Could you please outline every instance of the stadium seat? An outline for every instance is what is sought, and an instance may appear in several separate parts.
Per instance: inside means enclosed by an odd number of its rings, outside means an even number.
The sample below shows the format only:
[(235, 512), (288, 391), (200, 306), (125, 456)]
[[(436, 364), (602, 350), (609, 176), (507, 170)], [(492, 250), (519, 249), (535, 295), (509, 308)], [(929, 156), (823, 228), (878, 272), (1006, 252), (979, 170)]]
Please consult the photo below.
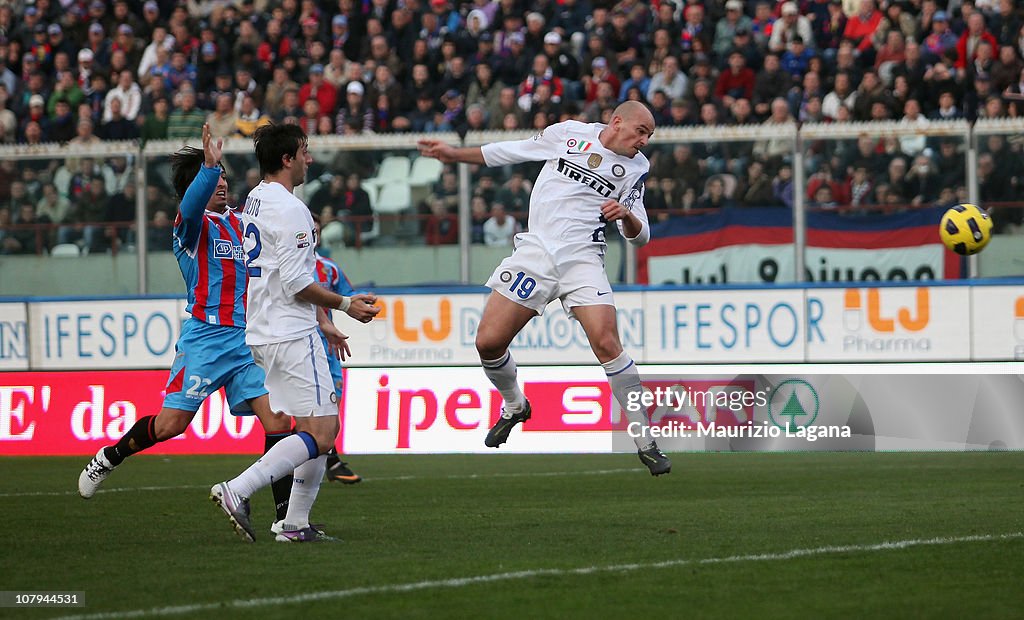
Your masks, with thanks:
[(315, 178), (303, 184), (303, 191), (304, 201), (308, 203), (316, 193), (322, 186), (324, 182), (329, 182), (330, 178), (329, 175), (324, 175), (328, 177), (322, 181), (321, 178)]
[(390, 214), (399, 213), (408, 209), (412, 206), (411, 193), (409, 184), (404, 182), (395, 182), (393, 181), (382, 187), (376, 202), (373, 206), (375, 213), (379, 213)]
[(378, 168), (376, 176), (366, 180), (367, 183), (372, 184), (378, 187), (384, 187), (394, 181), (400, 181), (407, 184), (410, 174), (411, 166), (410, 159), (405, 156), (387, 156), (382, 161)]
[(69, 258), (72, 257), (76, 258), (82, 255), (79, 246), (73, 243), (64, 243), (62, 244), (58, 244), (53, 247), (50, 252), (50, 256), (55, 257)]
[(361, 184), (361, 188), (367, 192), (371, 209), (375, 210), (378, 194), (378, 187), (375, 185), (364, 180)]
[(416, 158), (412, 163), (410, 176), (408, 181), (410, 186), (427, 186), (432, 185), (440, 179), (444, 166), (439, 160), (429, 157), (425, 157), (421, 156)]

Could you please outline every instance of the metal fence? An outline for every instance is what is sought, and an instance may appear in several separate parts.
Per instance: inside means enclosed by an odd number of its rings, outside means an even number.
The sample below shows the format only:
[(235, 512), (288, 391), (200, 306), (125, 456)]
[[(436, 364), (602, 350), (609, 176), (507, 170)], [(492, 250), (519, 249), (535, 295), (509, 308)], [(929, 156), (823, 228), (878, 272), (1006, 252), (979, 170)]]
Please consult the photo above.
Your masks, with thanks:
[[(964, 121), (927, 123), (791, 124), (657, 129), (647, 153), (652, 165), (646, 200), (652, 223), (679, 217), (698, 217), (713, 210), (781, 205), (791, 209), (796, 282), (803, 279), (807, 213), (825, 209), (857, 216), (968, 200), (994, 209), (998, 236), (1017, 233), (1024, 213), (1014, 191), (1024, 180), (1021, 120), (983, 120), (971, 125)], [(128, 142), (75, 146), (0, 146), (0, 295), (61, 294), (83, 288), (98, 294), (177, 292), (180, 286), (170, 248), (171, 228), (178, 202), (171, 189), (169, 155), (183, 144), (165, 140), (144, 145)], [(323, 218), (325, 250), (372, 271), (376, 285), (440, 282), (478, 283), (496, 260), (510, 251), (510, 239), (485, 232), (481, 223), (504, 212), (502, 234), (525, 227), (530, 185), (541, 163), (489, 170), (467, 165), (445, 166), (416, 154), (417, 135), (311, 136), (310, 149), (315, 161), (306, 182), (295, 191)], [(232, 139), (224, 144), (224, 164), (228, 172), (232, 204), (239, 204), (260, 179), (250, 140)], [(636, 251), (610, 236), (609, 268), (615, 282), (636, 282)], [(456, 134), (432, 134), (428, 137), (471, 146), (499, 140), (528, 137), (529, 133), (470, 132), (462, 141)], [(406, 252), (419, 271), (401, 276), (402, 253)], [(971, 276), (980, 272), (975, 258), (968, 263)], [(765, 191), (787, 185), (789, 194)]]

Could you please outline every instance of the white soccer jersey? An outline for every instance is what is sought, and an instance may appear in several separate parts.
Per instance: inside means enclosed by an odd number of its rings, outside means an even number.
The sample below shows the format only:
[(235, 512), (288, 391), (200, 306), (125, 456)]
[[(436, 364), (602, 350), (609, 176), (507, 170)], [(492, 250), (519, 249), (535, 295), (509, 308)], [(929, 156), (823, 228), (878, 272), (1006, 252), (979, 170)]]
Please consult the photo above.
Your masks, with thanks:
[[(552, 125), (530, 139), (495, 143), (482, 147), (483, 158), (488, 166), (498, 166), (529, 161), (546, 161), (531, 193), (528, 224), (529, 233), (538, 236), (556, 258), (565, 251), (576, 251), (582, 246), (590, 246), (603, 254), (606, 244), (604, 238), (605, 223), (601, 214), (601, 206), (607, 199), (614, 199), (626, 206), (642, 222), (642, 231), (632, 242), (641, 245), (649, 241), (650, 233), (647, 215), (643, 205), (644, 182), (649, 170), (649, 162), (642, 152), (631, 158), (614, 154), (600, 143), (599, 134), (607, 125), (596, 123), (587, 124), (575, 121), (566, 121)], [(622, 233), (622, 221), (617, 225)]]
[(244, 246), (247, 257), (248, 279), (246, 317), (246, 341), (249, 346), (281, 342), (303, 337), (313, 332), (317, 326), (315, 306), (297, 299), (294, 295), (314, 282), (315, 256), (314, 222), (306, 205), (281, 185), (263, 181), (249, 193), (242, 215)]

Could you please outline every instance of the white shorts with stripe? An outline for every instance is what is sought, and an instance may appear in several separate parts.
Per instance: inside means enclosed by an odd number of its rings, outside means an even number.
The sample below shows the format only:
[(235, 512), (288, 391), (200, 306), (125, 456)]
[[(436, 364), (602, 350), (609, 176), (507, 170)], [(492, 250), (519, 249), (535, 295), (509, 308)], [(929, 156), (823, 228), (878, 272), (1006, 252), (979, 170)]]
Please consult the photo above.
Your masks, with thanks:
[(270, 405), (273, 410), (295, 417), (326, 416), (338, 416), (338, 403), (324, 347), (321, 339), (315, 331), (299, 339), (282, 342), (250, 346), (256, 363), (266, 372), (265, 386), (269, 392)]
[(594, 250), (593, 244), (584, 243), (566, 246), (559, 250), (559, 256), (555, 256), (536, 235), (521, 233), (516, 235), (514, 253), (502, 261), (487, 281), (486, 286), (516, 303), (533, 310), (540, 316), (549, 303), (556, 299), (560, 300), (565, 311), (570, 318), (575, 318), (572, 309), (577, 306), (614, 305), (614, 298), (606, 271), (602, 254)]

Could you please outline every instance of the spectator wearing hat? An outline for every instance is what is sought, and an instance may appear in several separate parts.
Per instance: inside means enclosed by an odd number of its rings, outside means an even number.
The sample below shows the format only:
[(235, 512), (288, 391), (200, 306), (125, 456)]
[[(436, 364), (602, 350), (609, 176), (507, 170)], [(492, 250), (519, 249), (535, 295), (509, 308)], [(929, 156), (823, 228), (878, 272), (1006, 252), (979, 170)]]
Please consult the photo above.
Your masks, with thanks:
[(547, 19), (543, 14), (537, 11), (532, 11), (526, 14), (526, 29), (524, 33), (525, 43), (525, 53), (532, 57), (541, 52), (543, 48), (543, 40), (546, 30)]
[(141, 40), (137, 38), (136, 34), (132, 26), (126, 23), (123, 23), (117, 26), (116, 34), (111, 44), (111, 53), (113, 58), (119, 51), (125, 55), (128, 66), (133, 68), (138, 66), (141, 60), (142, 54), (144, 50)]
[(440, 115), (440, 122), (434, 128), (435, 131), (458, 131), (466, 126), (465, 109), (465, 100), (463, 94), (453, 89), (446, 92), (441, 98), (443, 108)]
[(843, 37), (850, 40), (854, 43), (857, 54), (862, 57), (864, 63), (872, 63), (874, 54), (873, 41), (873, 36), (883, 17), (882, 13), (876, 9), (875, 0), (860, 0), (858, 11), (848, 19), (846, 27), (843, 33)]
[(196, 64), (196, 82), (197, 90), (201, 93), (207, 92), (215, 87), (217, 74), (223, 63), (218, 45), (214, 42), (208, 41), (200, 45), (199, 55)]
[[(46, 123), (47, 118), (45, 108), (46, 101), (42, 94), (39, 93), (29, 94), (26, 104), (24, 113), (18, 115), (21, 119), (19, 124), (20, 128), (19, 131), (20, 141), (24, 141), (25, 132), (26, 126), (30, 123), (37, 123), (42, 129)], [(44, 131), (44, 140), (46, 139)]]
[(87, 40), (83, 49), (87, 49), (92, 52), (94, 64), (105, 69), (110, 66), (111, 42), (107, 36), (103, 25), (99, 22), (94, 21), (89, 25), (87, 33)]
[(548, 32), (543, 39), (543, 52), (546, 56), (554, 74), (562, 80), (568, 91), (574, 93), (574, 98), (578, 98), (576, 93), (577, 83), (580, 78), (580, 68), (576, 56), (563, 48), (563, 36), (557, 32)]
[(66, 54), (69, 59), (74, 59), (79, 48), (65, 35), (64, 30), (60, 24), (56, 23), (52, 23), (47, 26), (47, 35), (49, 44), (53, 51), (54, 56), (61, 53)]
[(591, 64), (591, 74), (583, 76), (584, 98), (587, 103), (593, 101), (597, 96), (597, 91), (598, 85), (602, 82), (607, 82), (611, 84), (613, 92), (617, 94), (621, 87), (621, 82), (617, 76), (611, 70), (609, 66), (609, 61), (603, 57), (596, 57)]
[(47, 27), (44, 23), (37, 23), (33, 29), (33, 36), (31, 42), (28, 47), (28, 53), (35, 57), (40, 70), (50, 73), (53, 67), (53, 57), (54, 51), (48, 40)]
[(150, 39), (157, 27), (161, 27), (164, 22), (161, 15), (159, 3), (155, 0), (146, 0), (142, 6), (142, 19), (133, 24), (133, 27), (139, 35), (145, 39)]
[(529, 72), (531, 65), (531, 60), (525, 53), (525, 38), (521, 32), (512, 32), (505, 37), (507, 44), (507, 49), (500, 53), (497, 76), (501, 82), (508, 84), (519, 84)]
[(368, 132), (373, 130), (374, 116), (373, 111), (365, 101), (365, 87), (360, 81), (350, 81), (347, 85), (345, 91), (345, 100), (340, 103), (335, 119), (335, 129), (338, 134), (344, 134), (346, 126), (358, 127), (357, 133)]
[(292, 53), (295, 57), (301, 70), (307, 71), (313, 62), (311, 52), (313, 43), (321, 39), (320, 22), (314, 17), (308, 16), (300, 19), (300, 33), (293, 39)]
[(22, 45), (22, 49), (28, 49), (32, 44), (34, 37), (35, 27), (43, 22), (43, 21), (37, 9), (33, 4), (25, 7), (23, 14), (21, 16), (20, 24), (14, 27), (7, 35), (11, 40), (19, 41)]
[(949, 50), (955, 49), (958, 42), (957, 36), (950, 30), (948, 17), (946, 11), (938, 11), (933, 14), (931, 21), (931, 32), (924, 39), (922, 43), (922, 55), (925, 63), (932, 64), (939, 62)]
[(793, 49), (793, 43), (798, 37), (807, 51), (815, 48), (813, 31), (810, 21), (807, 17), (800, 14), (797, 4), (792, 0), (781, 4), (781, 18), (774, 23), (769, 41), (769, 50), (782, 54)]
[(308, 81), (299, 88), (299, 105), (304, 106), (306, 101), (312, 98), (317, 100), (319, 105), (318, 113), (332, 116), (337, 106), (337, 92), (334, 86), (324, 80), (324, 67), (320, 63), (310, 66)]
[(744, 14), (743, 2), (739, 0), (728, 0), (725, 4), (725, 19), (718, 20), (715, 30), (715, 35), (712, 48), (716, 55), (723, 57), (727, 55), (733, 46), (736, 32), (741, 29), (749, 30), (751, 23), (751, 18)]

